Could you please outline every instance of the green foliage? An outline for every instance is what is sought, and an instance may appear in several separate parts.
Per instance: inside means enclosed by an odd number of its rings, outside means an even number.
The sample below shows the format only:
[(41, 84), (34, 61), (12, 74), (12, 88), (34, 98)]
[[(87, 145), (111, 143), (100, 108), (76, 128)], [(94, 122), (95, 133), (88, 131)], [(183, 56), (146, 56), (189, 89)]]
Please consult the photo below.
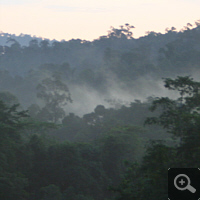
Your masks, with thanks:
[(50, 185), (49, 185), (45, 187), (41, 188), (41, 200), (61, 200), (62, 196), (62, 195), (58, 186), (52, 184)]
[(167, 170), (173, 162), (174, 154), (173, 150), (163, 144), (159, 142), (153, 142), (149, 148), (147, 149), (146, 154), (141, 165), (135, 163), (128, 166), (123, 180), (117, 189), (113, 189), (120, 194), (118, 200), (134, 199), (138, 199), (140, 200), (145, 199), (150, 200), (155, 198), (161, 200), (167, 198)]
[(2, 144), (0, 148), (2, 148), (4, 140), (8, 140), (8, 142), (11, 142), (11, 139), (14, 143), (15, 142), (19, 141), (20, 137), (19, 132), (20, 129), (24, 128), (25, 124), (21, 121), (26, 117), (28, 117), (27, 111), (17, 111), (17, 109), (19, 105), (16, 104), (12, 106), (8, 106), (0, 100), (0, 126), (1, 144)]
[(25, 187), (27, 187), (28, 183), (27, 177), (26, 179), (22, 174), (18, 173), (5, 173), (3, 174), (4, 175), (0, 174), (0, 199), (5, 200), (15, 200), (17, 199), (26, 200), (28, 197), (29, 196), (26, 190), (25, 191)]
[(65, 112), (63, 108), (61, 108), (67, 104), (67, 102), (72, 102), (69, 91), (67, 85), (63, 83), (60, 79), (60, 75), (54, 74), (52, 78), (47, 78), (43, 80), (41, 84), (38, 84), (37, 89), (37, 97), (42, 99), (45, 103), (45, 108), (44, 106), (40, 112), (39, 111), (38, 117), (44, 120), (53, 121), (51, 122), (57, 123), (59, 119), (63, 118), (65, 116)]
[(162, 126), (168, 130), (172, 135), (181, 140), (173, 147), (168, 146), (162, 141), (153, 141), (148, 147), (142, 162), (136, 169), (134, 165), (126, 172), (123, 180), (119, 186), (115, 191), (119, 192), (119, 200), (132, 199), (157, 199), (161, 200), (167, 198), (167, 169), (173, 167), (198, 167), (200, 163), (199, 162), (200, 131), (199, 96), (198, 92), (200, 85), (200, 83), (187, 76), (188, 77), (178, 77), (174, 80), (169, 78), (165, 79), (165, 88), (179, 92), (180, 97), (175, 100), (167, 98), (158, 98), (153, 101), (151, 109), (153, 111), (156, 109), (160, 108), (160, 113), (158, 117), (151, 117), (146, 120), (146, 124), (157, 124)]
[[(78, 87), (91, 89), (101, 95), (110, 94), (113, 85), (119, 85), (119, 89), (131, 93), (143, 93), (138, 86), (142, 77), (149, 77), (156, 81), (162, 76), (174, 76), (174, 74), (188, 74), (191, 69), (196, 72), (199, 68), (200, 55), (199, 46), (199, 22), (195, 22), (197, 27), (192, 29), (190, 23), (179, 32), (174, 27), (166, 30), (166, 34), (149, 32), (147, 36), (137, 39), (133, 39), (132, 26), (126, 24), (117, 28), (112, 27), (107, 35), (91, 42), (80, 40), (61, 41), (52, 43), (47, 40), (33, 40), (29, 42), (29, 46), (23, 46), (16, 40), (11, 38), (5, 46), (0, 46), (0, 163), (0, 199), (5, 200), (13, 199), (40, 200), (50, 199), (71, 200), (110, 200), (115, 198), (119, 200), (145, 199), (149, 200), (156, 199), (160, 200), (167, 199), (167, 168), (172, 167), (200, 167), (200, 114), (200, 98), (199, 93), (200, 83), (193, 80), (190, 76), (164, 79), (165, 87), (177, 93), (177, 99), (171, 99), (167, 97), (155, 98), (151, 97), (145, 103), (137, 100), (131, 104), (113, 99), (106, 101), (115, 108), (106, 108), (102, 105), (98, 105), (93, 112), (86, 114), (82, 117), (72, 113), (65, 116), (64, 106), (71, 101), (71, 96), (67, 85), (76, 91)], [(20, 110), (17, 99), (12, 92), (23, 102), (23, 106), (28, 107), (29, 112)], [(34, 97), (36, 85), (38, 98), (44, 103), (43, 108), (36, 104)], [(144, 144), (150, 139), (161, 139), (165, 141), (152, 141), (145, 149)], [(146, 117), (146, 123), (153, 126), (141, 128)], [(154, 113), (148, 111), (149, 104), (152, 103), (151, 109)], [(48, 78), (49, 74), (55, 74)], [(28, 114), (32, 117), (27, 118)], [(112, 188), (111, 192), (107, 189)]]
[[(33, 118), (26, 119), (27, 112), (23, 111), (16, 111), (16, 106), (9, 107), (2, 103), (1, 119), (4, 124), (9, 123), (16, 127), (10, 130), (11, 133), (19, 136), (18, 140), (9, 138), (1, 140), (2, 144), (0, 159), (2, 164), (0, 169), (2, 180), (7, 180), (2, 182), (2, 187), (5, 192), (1, 195), (7, 195), (6, 191), (10, 190), (9, 195), (13, 197), (18, 195), (19, 199), (70, 199), (90, 200), (113, 199), (115, 194), (108, 190), (109, 186), (117, 185), (120, 181), (125, 170), (125, 161), (140, 161), (144, 153), (144, 140), (140, 134), (144, 135), (144, 130), (137, 126), (130, 125), (135, 121), (137, 125), (141, 124), (143, 117), (139, 116), (140, 110), (147, 109), (148, 104), (142, 106), (142, 102), (136, 101), (129, 108), (125, 106), (118, 110), (110, 109), (106, 109), (104, 106), (100, 105), (95, 108), (93, 113), (86, 115), (81, 118), (71, 113), (63, 119), (63, 124), (59, 126), (53, 123), (37, 121), (37, 114), (33, 115), (34, 107), (31, 113)], [(79, 141), (79, 143), (63, 141), (67, 140), (62, 137), (61, 141), (53, 141), (50, 136), (53, 131), (57, 138), (59, 132), (67, 134), (72, 141)], [(6, 178), (9, 172), (13, 175), (18, 174), (17, 183), (20, 188), (17, 195), (15, 191), (18, 185), (11, 186)], [(129, 120), (132, 118), (141, 118), (138, 122), (134, 120)], [(12, 197), (4, 196), (8, 199)]]
[(11, 200), (18, 199), (26, 199), (27, 195), (25, 188), (27, 185), (27, 180), (17, 169), (18, 162), (17, 153), (20, 147), (21, 139), (19, 131), (21, 131), (26, 125), (21, 121), (27, 116), (27, 111), (17, 111), (18, 105), (8, 106), (2, 101), (0, 101), (0, 135), (1, 139), (0, 142), (0, 173), (0, 199), (7, 199)]

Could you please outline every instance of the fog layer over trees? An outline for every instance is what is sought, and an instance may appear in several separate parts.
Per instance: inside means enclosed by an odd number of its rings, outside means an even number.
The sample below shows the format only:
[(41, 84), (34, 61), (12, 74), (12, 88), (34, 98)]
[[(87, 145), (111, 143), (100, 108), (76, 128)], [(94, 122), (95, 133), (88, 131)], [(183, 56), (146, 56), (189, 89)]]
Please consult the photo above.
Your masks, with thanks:
[[(127, 24), (118, 28), (111, 27), (111, 29), (106, 36), (102, 36), (92, 42), (80, 40), (80, 39), (60, 42), (56, 41), (43, 40), (34, 38), (25, 46), (20, 43), (17, 39), (21, 39), (23, 35), (13, 38), (13, 35), (5, 34), (3, 38), (7, 38), (7, 44), (0, 46), (0, 75), (1, 81), (0, 90), (8, 91), (15, 95), (26, 108), (32, 104), (39, 104), (41, 103), (36, 96), (36, 87), (45, 78), (52, 77), (55, 73), (60, 75), (61, 80), (67, 85), (72, 96), (73, 104), (65, 108), (66, 113), (74, 112), (79, 115), (82, 115), (92, 111), (98, 104), (102, 104), (109, 108), (110, 104), (105, 99), (120, 100), (129, 103), (135, 99), (145, 100), (150, 95), (160, 96), (164, 95), (163, 90), (162, 77), (175, 77), (178, 75), (197, 75), (199, 62), (199, 22), (197, 21), (194, 29), (190, 23), (179, 32), (174, 27), (166, 29), (166, 34), (162, 34), (153, 32), (148, 32), (146, 36), (138, 39), (133, 39), (133, 34), (134, 30), (133, 26)], [(29, 36), (24, 35), (24, 40)]]

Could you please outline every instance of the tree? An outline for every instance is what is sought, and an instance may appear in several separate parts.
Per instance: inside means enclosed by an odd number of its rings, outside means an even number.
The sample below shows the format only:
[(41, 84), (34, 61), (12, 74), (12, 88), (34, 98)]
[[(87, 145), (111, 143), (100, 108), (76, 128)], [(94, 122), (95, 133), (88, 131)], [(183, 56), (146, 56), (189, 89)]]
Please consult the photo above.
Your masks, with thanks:
[(45, 200), (61, 200), (61, 195), (62, 197), (60, 190), (61, 189), (57, 186), (53, 184), (52, 184), (50, 185), (49, 185), (45, 187), (41, 188), (41, 194), (42, 198), (40, 199)]
[(166, 89), (178, 91), (179, 92), (180, 97), (174, 100), (167, 97), (158, 98), (154, 100), (151, 109), (153, 111), (160, 107), (162, 111), (159, 117), (148, 118), (146, 122), (148, 124), (158, 124), (166, 128), (168, 132), (178, 139), (180, 139), (180, 143), (178, 149), (179, 155), (181, 155), (182, 159), (179, 164), (190, 167), (192, 165), (198, 167), (200, 163), (198, 157), (199, 159), (200, 150), (199, 145), (200, 147), (200, 111), (200, 82), (194, 81), (189, 75), (184, 77), (178, 77), (174, 80), (169, 78), (164, 79)]
[(11, 49), (14, 51), (20, 51), (20, 49), (21, 47), (19, 42), (12, 38), (8, 38), (6, 43), (13, 43), (11, 45)]
[(38, 50), (39, 46), (38, 44), (38, 40), (36, 39), (32, 39), (29, 43), (29, 47), (35, 50)]
[(150, 144), (143, 159), (142, 163), (136, 163), (138, 162), (131, 163), (127, 163), (127, 168), (123, 178), (120, 184), (117, 188), (112, 189), (119, 194), (116, 200), (144, 200), (142, 199), (150, 200), (155, 199), (160, 200), (167, 199), (167, 176), (168, 168), (174, 166), (170, 164), (172, 164), (174, 160), (174, 154), (175, 152), (173, 148), (168, 147), (161, 141), (154, 141), (150, 143)]
[(27, 199), (25, 188), (27, 185), (27, 179), (17, 170), (18, 164), (18, 158), (17, 151), (19, 150), (21, 143), (21, 138), (20, 131), (25, 127), (25, 123), (23, 123), (23, 119), (27, 117), (27, 111), (17, 111), (19, 105), (7, 106), (4, 102), (0, 100), (0, 139), (1, 137), (0, 144), (0, 199), (7, 199), (11, 200), (20, 199)]
[(37, 97), (43, 100), (45, 104), (38, 116), (39, 117), (45, 120), (51, 121), (55, 123), (57, 123), (59, 119), (63, 118), (65, 116), (65, 112), (63, 108), (68, 102), (72, 102), (71, 96), (68, 88), (66, 84), (62, 82), (59, 75), (55, 74), (50, 78), (47, 78), (42, 81), (42, 83), (38, 84), (37, 89)]
[(108, 37), (114, 37), (121, 38), (132, 39), (133, 34), (131, 30), (132, 29), (136, 27), (130, 25), (127, 23), (123, 26), (122, 24), (120, 27), (120, 29), (119, 29), (112, 27), (111, 28), (111, 29), (108, 33)]
[(137, 133), (141, 131), (136, 127), (130, 126), (126, 126), (122, 127), (117, 127), (112, 129), (106, 134), (102, 140), (103, 144), (101, 148), (102, 150), (102, 161), (104, 169), (108, 177), (112, 180), (113, 184), (117, 184), (121, 178), (120, 176), (124, 169), (124, 160), (132, 160), (130, 161), (136, 160), (141, 155), (138, 155), (141, 150), (141, 143), (140, 139), (137, 134)]
[(157, 117), (148, 117), (145, 124), (155, 124), (160, 125), (168, 131), (171, 134), (173, 139), (176, 139), (174, 145), (169, 146), (164, 143), (166, 141), (155, 141), (151, 142), (147, 149), (146, 153), (141, 164), (136, 166), (134, 165), (130, 166), (125, 174), (123, 181), (115, 191), (119, 192), (118, 200), (141, 199), (145, 199), (149, 200), (154, 199), (162, 200), (167, 198), (167, 169), (173, 167), (198, 167), (200, 164), (200, 117), (200, 82), (194, 81), (190, 76), (180, 77), (178, 76), (175, 80), (168, 78), (164, 79), (165, 87), (171, 90), (177, 91), (180, 96), (176, 99), (171, 99), (167, 97), (163, 97), (153, 100), (151, 108), (152, 111), (159, 110), (159, 113)]
[(42, 49), (42, 50), (46, 51), (48, 49), (49, 45), (49, 40), (42, 40), (40, 43), (40, 45)]

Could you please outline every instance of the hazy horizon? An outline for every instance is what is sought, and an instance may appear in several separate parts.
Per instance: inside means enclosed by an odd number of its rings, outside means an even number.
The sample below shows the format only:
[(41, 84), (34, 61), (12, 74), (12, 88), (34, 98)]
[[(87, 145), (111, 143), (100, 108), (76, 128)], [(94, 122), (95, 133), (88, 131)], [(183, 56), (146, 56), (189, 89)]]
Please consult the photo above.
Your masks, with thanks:
[(134, 38), (138, 38), (145, 35), (147, 31), (152, 31), (164, 33), (166, 28), (176, 27), (178, 31), (188, 23), (194, 24), (199, 18), (200, 2), (196, 0), (191, 1), (187, 0), (182, 1), (178, 0), (173, 1), (159, 0), (148, 0), (134, 1), (126, 0), (122, 2), (117, 0), (102, 1), (76, 0), (74, 2), (61, 0), (56, 1), (50, 0), (35, 1), (31, 0), (1, 0), (0, 12), (1, 10), (0, 19), (1, 27), (0, 31), (18, 35), (21, 33), (44, 38), (60, 40), (80, 39), (93, 41), (92, 40), (97, 39), (101, 36), (106, 35), (111, 26), (116, 27), (116, 28), (127, 23), (134, 26), (133, 35)]

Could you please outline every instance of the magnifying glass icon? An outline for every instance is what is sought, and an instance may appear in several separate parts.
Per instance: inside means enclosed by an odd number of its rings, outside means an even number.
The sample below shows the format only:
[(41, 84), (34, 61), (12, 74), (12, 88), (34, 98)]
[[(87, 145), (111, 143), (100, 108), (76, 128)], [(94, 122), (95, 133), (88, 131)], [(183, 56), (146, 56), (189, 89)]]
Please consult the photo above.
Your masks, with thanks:
[[(182, 191), (187, 189), (188, 190), (192, 193), (195, 193), (196, 191), (196, 189), (190, 185), (191, 182), (189, 177), (186, 175), (184, 174), (180, 174), (176, 176), (174, 180), (174, 184), (177, 189)], [(180, 184), (177, 184), (178, 183)]]

